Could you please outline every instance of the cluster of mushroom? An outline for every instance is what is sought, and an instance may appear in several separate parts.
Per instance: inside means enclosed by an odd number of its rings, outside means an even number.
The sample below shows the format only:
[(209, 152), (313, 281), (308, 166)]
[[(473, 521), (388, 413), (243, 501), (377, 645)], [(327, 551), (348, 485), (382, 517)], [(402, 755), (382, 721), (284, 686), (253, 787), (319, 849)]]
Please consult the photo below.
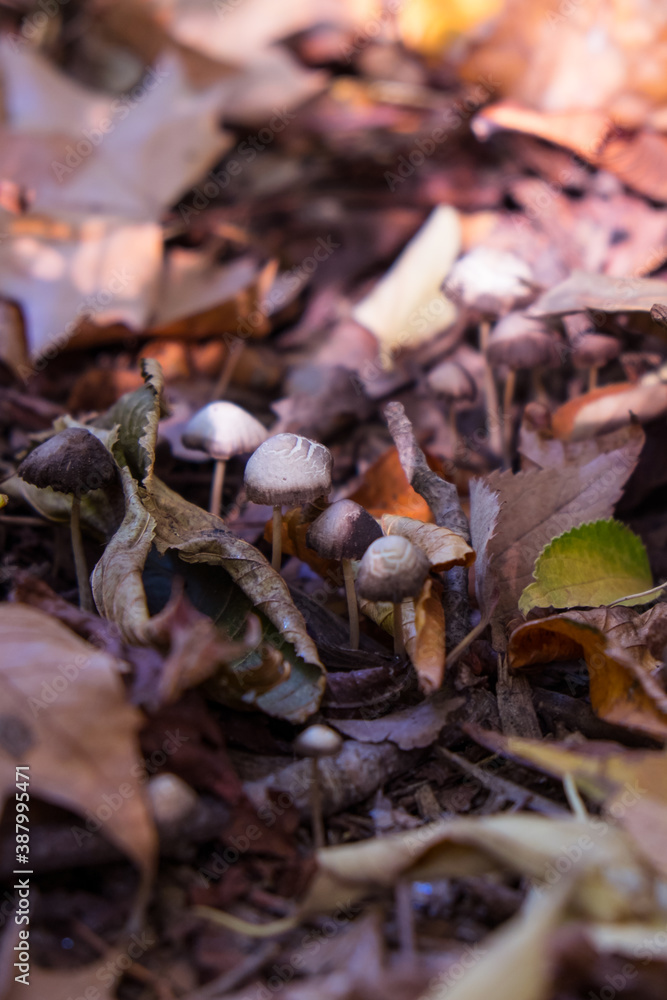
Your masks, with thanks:
[[(404, 653), (401, 601), (419, 594), (430, 568), (425, 553), (401, 536), (384, 536), (378, 523), (361, 505), (344, 498), (327, 507), (310, 525), (306, 537), (307, 545), (324, 558), (341, 561), (350, 622), (350, 648), (357, 649), (359, 644), (359, 619), (352, 560), (361, 560), (356, 581), (356, 590), (360, 596), (374, 602), (389, 601), (394, 605), (394, 639), (396, 653)], [(266, 439), (256, 450), (247, 463), (244, 481), (248, 500), (273, 506), (273, 542), (272, 565), (278, 571), (281, 561), (282, 505), (298, 506), (327, 496), (331, 488), (332, 455), (324, 445), (292, 433), (282, 433)]]

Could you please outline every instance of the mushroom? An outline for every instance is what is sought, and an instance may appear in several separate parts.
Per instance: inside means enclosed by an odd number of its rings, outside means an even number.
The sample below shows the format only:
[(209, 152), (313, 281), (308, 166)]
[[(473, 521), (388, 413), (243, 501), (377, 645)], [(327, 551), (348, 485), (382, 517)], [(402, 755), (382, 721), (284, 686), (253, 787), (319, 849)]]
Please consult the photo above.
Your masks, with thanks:
[(18, 474), (24, 481), (42, 489), (51, 487), (54, 491), (72, 496), (70, 524), (73, 555), (78, 586), (80, 608), (92, 612), (94, 608), (80, 525), (80, 513), (81, 497), (91, 491), (109, 486), (116, 479), (117, 467), (111, 454), (98, 438), (87, 429), (71, 427), (59, 432), (38, 446), (23, 460), (18, 469)]
[(563, 323), (572, 352), (572, 362), (575, 368), (588, 370), (588, 391), (592, 391), (597, 385), (597, 370), (618, 357), (621, 351), (621, 345), (616, 337), (596, 333), (590, 319), (586, 313), (579, 313), (563, 317)]
[(447, 404), (449, 424), (453, 437), (455, 449), (458, 445), (458, 434), (455, 403), (473, 402), (477, 394), (477, 388), (474, 380), (467, 370), (460, 364), (454, 361), (444, 361), (431, 370), (427, 378), (427, 383), (434, 393), (444, 398)]
[(361, 561), (357, 577), (357, 590), (361, 596), (371, 601), (389, 601), (393, 603), (394, 619), (394, 652), (401, 656), (406, 652), (403, 635), (401, 602), (407, 598), (418, 596), (429, 571), (429, 560), (423, 551), (405, 538), (398, 535), (390, 535), (381, 538), (372, 543), (366, 551)]
[(492, 450), (500, 452), (502, 448), (501, 420), (496, 385), (487, 355), (487, 346), (489, 341), (490, 321), (506, 314), (511, 310), (528, 304), (534, 297), (536, 289), (531, 269), (522, 259), (511, 253), (490, 247), (478, 246), (464, 255), (455, 263), (441, 287), (445, 295), (460, 305), (481, 314), (479, 326), (479, 347), (485, 358), (484, 388), (489, 430), (489, 439)]
[(331, 488), (332, 455), (324, 445), (293, 433), (286, 432), (270, 437), (259, 446), (250, 458), (246, 466), (244, 481), (248, 499), (258, 504), (269, 504), (273, 506), (273, 538), (272, 565), (275, 570), (280, 570), (282, 548), (282, 504), (294, 506), (328, 495)]
[(350, 649), (359, 649), (359, 617), (351, 559), (361, 559), (366, 550), (373, 541), (382, 537), (382, 531), (376, 520), (360, 505), (350, 499), (342, 499), (328, 507), (309, 527), (306, 536), (307, 545), (324, 558), (341, 560), (349, 617)]
[(175, 774), (168, 772), (163, 772), (150, 778), (146, 787), (147, 795), (153, 816), (158, 826), (172, 826), (182, 821), (193, 812), (198, 802), (197, 794), (188, 784)]
[(211, 488), (209, 512), (220, 516), (226, 462), (235, 455), (253, 451), (267, 438), (267, 431), (261, 423), (245, 410), (231, 402), (219, 401), (208, 404), (195, 414), (185, 427), (182, 436), (182, 442), (186, 447), (203, 450), (214, 459), (215, 465)]
[(511, 411), (516, 383), (516, 371), (520, 369), (529, 369), (535, 374), (535, 369), (548, 365), (558, 365), (560, 361), (559, 342), (552, 332), (539, 321), (517, 312), (512, 312), (501, 319), (496, 325), (489, 338), (487, 356), (491, 365), (498, 366), (505, 365), (509, 370), (505, 383), (503, 405), (504, 424), (503, 449), (504, 462), (507, 467), (510, 463), (510, 447), (512, 435)]
[(310, 793), (314, 847), (319, 850), (325, 846), (325, 835), (322, 808), (322, 801), (318, 760), (323, 757), (336, 755), (342, 747), (342, 737), (335, 731), (324, 724), (313, 724), (299, 734), (294, 743), (294, 748), (299, 755), (310, 758), (311, 762), (311, 770)]

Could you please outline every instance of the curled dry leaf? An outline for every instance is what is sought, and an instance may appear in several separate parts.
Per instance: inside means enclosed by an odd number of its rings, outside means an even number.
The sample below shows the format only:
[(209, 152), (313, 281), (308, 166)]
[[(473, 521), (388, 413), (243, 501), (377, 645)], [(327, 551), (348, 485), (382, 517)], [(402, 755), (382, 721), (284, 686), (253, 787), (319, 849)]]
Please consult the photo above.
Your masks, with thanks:
[(612, 743), (578, 741), (575, 747), (556, 742), (529, 740), (482, 731), (467, 729), (480, 743), (493, 751), (539, 769), (561, 780), (570, 775), (584, 793), (604, 806), (609, 823), (618, 823), (633, 839), (640, 850), (663, 876), (667, 874), (667, 864), (663, 847), (667, 829), (667, 777), (663, 752), (630, 750)]
[(655, 303), (667, 300), (667, 282), (656, 278), (630, 277), (621, 277), (575, 270), (569, 277), (542, 294), (526, 311), (528, 315), (536, 317), (558, 316), (587, 311), (609, 313), (643, 312), (650, 313)]
[(552, 995), (553, 975), (550, 947), (553, 934), (557, 927), (564, 919), (571, 883), (571, 878), (543, 895), (530, 897), (520, 913), (486, 938), (478, 959), (459, 981), (452, 984), (451, 977), (444, 973), (439, 983), (437, 978), (419, 1000), (477, 1000), (481, 997), (493, 996), (495, 1000), (547, 1000)]
[(628, 608), (618, 607), (569, 612), (565, 615), (556, 615), (520, 625), (510, 636), (509, 647), (510, 668), (516, 670), (556, 660), (585, 660), (589, 671), (591, 704), (596, 714), (610, 722), (641, 730), (661, 739), (667, 738), (667, 695), (655, 674), (658, 664), (648, 647), (643, 633), (648, 631), (659, 608), (659, 615), (664, 616), (663, 605), (641, 615)]
[(445, 617), (443, 605), (443, 588), (441, 582), (428, 578), (417, 600), (405, 602), (403, 616), (403, 628), (406, 650), (418, 676), (420, 690), (427, 694), (437, 690), (441, 685), (444, 677), (445, 663)]
[(597, 434), (609, 433), (625, 426), (635, 420), (641, 423), (647, 423), (667, 413), (667, 384), (651, 378), (650, 382), (643, 380), (638, 383), (624, 382), (598, 388), (569, 401), (558, 407), (552, 415), (551, 423), (553, 434), (559, 439), (576, 441)]
[(385, 514), (380, 519), (381, 525), (386, 535), (401, 535), (423, 550), (427, 556), (431, 565), (431, 569), (438, 572), (445, 571), (457, 565), (470, 567), (475, 559), (475, 552), (462, 536), (446, 528), (420, 521), (414, 518)]
[[(442, 878), (459, 878), (490, 873), (512, 872), (529, 879), (536, 888), (546, 889), (566, 845), (577, 845), (583, 837), (591, 849), (582, 852), (572, 879), (572, 903), (579, 913), (593, 919), (612, 920), (643, 918), (657, 907), (648, 874), (635, 854), (631, 842), (623, 832), (606, 824), (594, 824), (574, 819), (555, 819), (525, 813), (438, 821), (407, 832), (319, 850), (317, 854), (318, 868), (299, 909), (300, 918), (335, 909), (339, 905), (342, 891), (352, 902), (380, 888), (391, 888), (403, 877), (426, 881)], [(269, 935), (283, 929), (282, 922), (259, 926), (231, 918), (236, 928), (253, 934)], [(220, 914), (220, 922), (230, 926), (228, 915)]]
[(93, 595), (102, 614), (119, 624), (125, 638), (138, 644), (150, 642), (149, 617), (142, 576), (147, 557), (153, 545), (161, 556), (173, 551), (185, 562), (221, 566), (254, 606), (265, 615), (296, 654), (292, 670), (283, 682), (260, 696), (255, 703), (267, 712), (298, 722), (303, 721), (318, 708), (324, 687), (324, 672), (315, 646), (281, 576), (273, 570), (262, 554), (253, 546), (234, 535), (219, 518), (190, 503), (169, 488), (152, 474), (161, 402), (162, 377), (159, 364), (149, 358), (142, 363), (146, 385), (121, 399), (100, 422), (119, 424), (118, 438), (113, 450), (121, 469), (126, 508), (125, 518), (106, 548), (92, 575)]
[[(85, 642), (48, 614), (21, 604), (0, 604), (0, 637), (4, 653), (0, 676), (3, 708), (0, 720), (0, 740), (4, 797), (15, 792), (15, 764), (29, 765), (32, 794), (86, 817), (102, 821), (102, 833), (135, 861), (147, 877), (152, 871), (157, 844), (155, 830), (143, 795), (137, 734), (144, 721), (139, 711), (127, 703), (116, 659)], [(108, 801), (122, 800), (118, 808), (110, 809)], [(88, 836), (83, 818), (81, 836)]]

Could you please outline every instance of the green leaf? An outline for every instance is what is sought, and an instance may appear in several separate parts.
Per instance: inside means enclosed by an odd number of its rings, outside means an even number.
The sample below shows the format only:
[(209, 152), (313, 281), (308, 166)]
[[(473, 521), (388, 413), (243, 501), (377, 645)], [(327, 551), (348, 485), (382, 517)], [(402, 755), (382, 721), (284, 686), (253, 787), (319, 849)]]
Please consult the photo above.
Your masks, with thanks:
[(639, 537), (623, 524), (613, 519), (588, 523), (572, 529), (552, 539), (538, 557), (533, 574), (536, 581), (525, 588), (519, 600), (519, 609), (525, 615), (532, 607), (549, 607), (560, 608), (604, 606), (627, 599), (627, 604), (643, 604), (655, 599), (655, 594), (641, 594), (652, 587), (652, 576), (646, 551)]

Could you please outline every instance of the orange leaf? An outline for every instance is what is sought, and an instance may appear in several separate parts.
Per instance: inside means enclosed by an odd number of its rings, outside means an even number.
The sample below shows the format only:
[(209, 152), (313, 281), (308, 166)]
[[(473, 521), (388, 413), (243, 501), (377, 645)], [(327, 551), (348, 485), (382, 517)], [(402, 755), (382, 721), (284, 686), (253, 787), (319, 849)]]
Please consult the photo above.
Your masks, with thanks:
[(406, 633), (406, 649), (418, 675), (420, 689), (427, 695), (432, 693), (440, 687), (444, 678), (445, 655), (445, 619), (442, 601), (442, 584), (430, 577), (426, 582), (418, 599), (412, 606), (414, 610), (414, 619), (410, 617), (409, 602), (404, 605), (404, 629)]
[(384, 513), (402, 515), (432, 523), (433, 516), (427, 503), (409, 484), (400, 462), (396, 448), (392, 447), (386, 452), (366, 471), (362, 484), (350, 498), (362, 505), (374, 516), (378, 518)]
[(667, 738), (667, 695), (652, 674), (658, 664), (642, 640), (634, 623), (640, 616), (626, 608), (600, 608), (584, 612), (572, 611), (565, 615), (555, 615), (521, 625), (510, 635), (509, 648), (510, 667), (514, 670), (536, 664), (548, 663), (558, 659), (585, 659), (589, 672), (591, 704), (597, 715), (612, 723), (642, 730), (662, 739)]
[(655, 419), (667, 411), (667, 384), (659, 382), (653, 384), (625, 382), (597, 388), (565, 403), (552, 414), (552, 431), (556, 438), (575, 440), (598, 433), (607, 433), (630, 423), (633, 416), (642, 423)]

